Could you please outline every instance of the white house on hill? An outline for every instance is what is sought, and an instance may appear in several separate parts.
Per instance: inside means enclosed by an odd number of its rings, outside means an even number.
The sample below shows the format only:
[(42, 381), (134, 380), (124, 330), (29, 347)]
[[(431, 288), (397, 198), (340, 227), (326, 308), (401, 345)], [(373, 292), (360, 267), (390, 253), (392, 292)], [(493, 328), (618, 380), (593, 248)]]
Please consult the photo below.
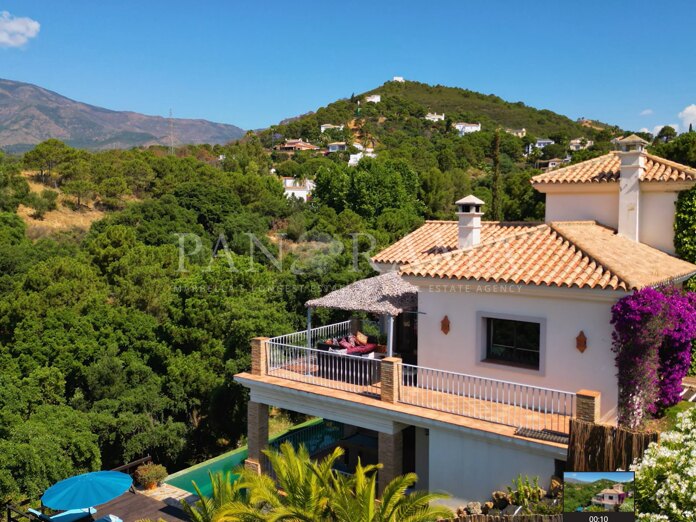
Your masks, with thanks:
[(372, 95), (366, 96), (365, 101), (369, 103), (377, 103), (381, 102), (381, 95), (377, 94)]
[(453, 125), (458, 131), (460, 136), (470, 133), (477, 132), (481, 131), (481, 123), (474, 123), (458, 122)]
[(343, 131), (344, 127), (344, 124), (337, 125), (331, 124), (322, 124), (320, 127), (320, 132), (323, 133), (328, 130), (337, 129), (335, 130)]
[(282, 178), (285, 196), (289, 197), (293, 196), (299, 199), (306, 201), (310, 200), (311, 193), (315, 187), (314, 181), (310, 180), (299, 180), (292, 177), (284, 177)]
[(358, 320), (313, 328), (309, 312), (307, 330), (270, 339), (258, 338), (252, 345), (252, 371), (234, 377), (250, 390), (248, 426), (249, 467), (263, 468), (262, 450), (267, 443), (269, 405), (342, 422), (347, 438), (338, 444), (384, 465), (378, 476), (381, 485), (398, 474), (413, 471), (420, 477), (417, 487), (452, 493), (452, 505), (487, 500), (493, 490), (504, 490), (517, 475), (539, 476), (542, 487), (565, 467), (570, 419), (615, 423), (618, 389), (612, 344), (611, 306), (636, 289), (681, 283), (696, 273), (696, 266), (673, 256), (674, 202), (679, 192), (696, 185), (696, 170), (646, 153), (643, 141), (633, 135), (620, 141), (621, 151), (535, 176), (531, 183), (547, 200), (545, 221), (516, 223), (483, 221), (484, 202), (471, 195), (457, 201), (457, 221), (429, 221), (371, 258), (380, 276), (359, 281), (305, 305), (368, 313), (378, 317), (387, 343), (361, 334)]
[(444, 121), (445, 117), (444, 113), (439, 114), (437, 113), (430, 113), (430, 112), (426, 114), (425, 119), (434, 122), (440, 121)]

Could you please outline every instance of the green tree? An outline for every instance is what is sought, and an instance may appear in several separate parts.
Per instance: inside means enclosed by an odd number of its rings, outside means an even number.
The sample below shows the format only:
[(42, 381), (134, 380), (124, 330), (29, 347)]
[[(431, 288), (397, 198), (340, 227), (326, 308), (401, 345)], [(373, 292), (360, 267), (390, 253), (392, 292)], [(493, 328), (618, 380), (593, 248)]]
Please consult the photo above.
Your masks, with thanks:
[(75, 151), (60, 140), (54, 139), (49, 139), (39, 144), (24, 155), (24, 163), (27, 168), (38, 170), (41, 178), (45, 183), (52, 176), (56, 168), (63, 162)]
[(74, 179), (69, 181), (68, 181), (63, 185), (62, 190), (67, 194), (75, 196), (76, 199), (75, 204), (78, 209), (81, 207), (84, 202), (94, 199), (96, 187), (91, 181), (84, 179)]

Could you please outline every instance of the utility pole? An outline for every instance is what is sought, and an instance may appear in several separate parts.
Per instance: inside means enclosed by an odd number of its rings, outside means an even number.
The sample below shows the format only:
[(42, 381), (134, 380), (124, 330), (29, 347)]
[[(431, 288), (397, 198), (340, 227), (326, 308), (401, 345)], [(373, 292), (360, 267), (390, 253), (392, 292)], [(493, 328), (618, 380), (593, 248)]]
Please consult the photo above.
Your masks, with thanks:
[(172, 110), (170, 107), (169, 114), (169, 154), (172, 155), (174, 154), (174, 136), (173, 123)]

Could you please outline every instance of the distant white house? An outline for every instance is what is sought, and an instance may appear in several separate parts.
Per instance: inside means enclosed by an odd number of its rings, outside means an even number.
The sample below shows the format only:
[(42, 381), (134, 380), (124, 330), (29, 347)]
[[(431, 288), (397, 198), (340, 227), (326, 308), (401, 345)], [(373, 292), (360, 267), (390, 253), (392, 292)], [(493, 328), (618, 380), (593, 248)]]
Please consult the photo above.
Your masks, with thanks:
[(535, 149), (542, 149), (549, 145), (555, 144), (555, 141), (547, 138), (538, 138), (535, 143), (531, 143), (527, 145), (526, 149), (526, 153), (529, 154)]
[(569, 149), (572, 151), (577, 151), (589, 148), (595, 143), (591, 140), (588, 140), (584, 138), (578, 138), (570, 140), (569, 145)]
[(284, 192), (287, 198), (294, 196), (307, 202), (310, 198), (311, 194), (315, 187), (314, 181), (308, 180), (298, 180), (292, 177), (283, 177), (282, 179), (284, 188)]
[(405, 81), (404, 77), (400, 76), (394, 76), (392, 79), (392, 81), (402, 83), (406, 82)]
[(377, 156), (371, 148), (367, 148), (364, 152), (359, 152), (355, 154), (351, 154), (349, 158), (348, 165), (351, 166), (357, 166), (359, 162), (363, 157), (376, 158)]
[(460, 136), (467, 134), (481, 131), (481, 123), (474, 123), (458, 122), (453, 125), (458, 131)]
[(331, 130), (335, 129), (341, 131), (343, 131), (344, 127), (344, 124), (337, 125), (331, 124), (322, 124), (320, 127), (320, 132), (323, 133), (327, 130)]
[(444, 121), (445, 117), (444, 113), (440, 114), (436, 113), (427, 113), (424, 119), (435, 122), (440, 121)]
[(334, 142), (328, 144), (328, 152), (331, 153), (342, 151), (344, 151), (348, 148), (346, 142)]
[(381, 102), (381, 95), (377, 94), (373, 95), (370, 95), (365, 98), (365, 101), (369, 103), (377, 103)]
[(509, 129), (505, 129), (505, 132), (509, 134), (513, 135), (519, 138), (522, 138), (526, 136), (526, 129), (524, 128), (519, 129), (507, 128)]

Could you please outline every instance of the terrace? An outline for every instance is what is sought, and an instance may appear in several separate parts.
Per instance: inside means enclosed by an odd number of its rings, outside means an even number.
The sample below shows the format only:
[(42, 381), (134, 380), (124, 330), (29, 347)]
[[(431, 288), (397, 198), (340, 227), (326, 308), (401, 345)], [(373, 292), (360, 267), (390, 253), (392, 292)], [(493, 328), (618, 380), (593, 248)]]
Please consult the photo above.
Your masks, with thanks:
[(350, 355), (332, 350), (321, 342), (326, 339), (346, 337), (355, 331), (355, 322), (345, 321), (340, 323), (314, 328), (269, 339), (263, 338), (254, 340), (252, 351), (252, 375), (280, 385), (323, 395), (330, 390), (332, 396), (362, 402), (372, 400), (430, 417), (445, 414), (458, 418), (458, 422), (469, 426), (488, 424), (487, 430), (561, 443), (566, 442), (570, 420), (575, 414), (576, 393), (481, 377), (404, 363), (400, 357), (389, 357), (387, 353), (372, 352), (368, 356)]

